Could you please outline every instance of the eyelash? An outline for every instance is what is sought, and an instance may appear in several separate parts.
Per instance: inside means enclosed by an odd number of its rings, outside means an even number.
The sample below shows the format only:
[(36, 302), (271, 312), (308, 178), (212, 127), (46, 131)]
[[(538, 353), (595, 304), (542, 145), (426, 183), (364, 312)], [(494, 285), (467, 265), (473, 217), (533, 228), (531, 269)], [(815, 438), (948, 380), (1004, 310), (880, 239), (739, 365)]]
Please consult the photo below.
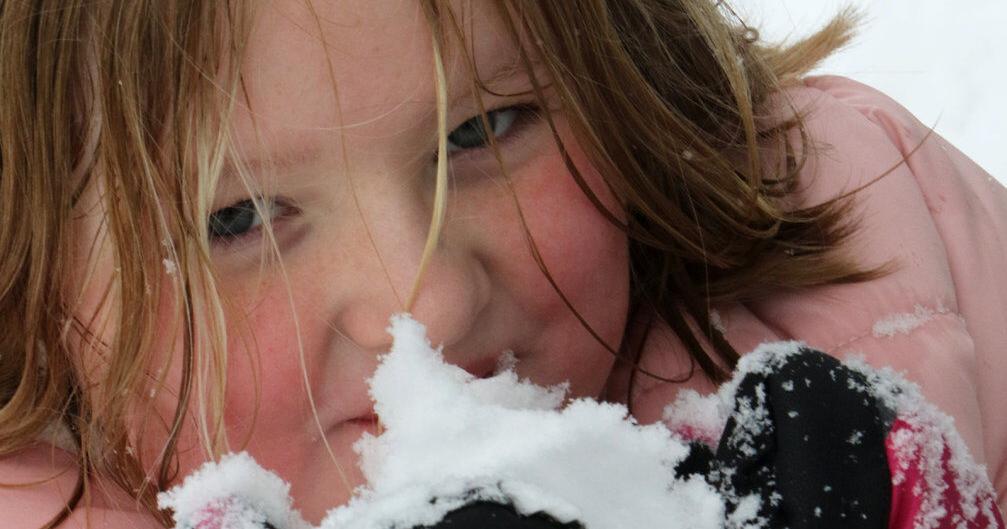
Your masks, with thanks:
[[(496, 145), (502, 145), (514, 141), (519, 138), (522, 133), (526, 131), (528, 124), (540, 117), (540, 110), (538, 106), (529, 103), (525, 103), (490, 110), (486, 112), (491, 121), (494, 116), (507, 111), (514, 111), (516, 114), (507, 129), (501, 136), (495, 137)], [(490, 149), (490, 144), (488, 140), (484, 145), (477, 147), (457, 149), (452, 151), (449, 146), (449, 158), (453, 161), (460, 161), (470, 158)], [(476, 122), (482, 129), (481, 116), (477, 115), (470, 118), (452, 130), (448, 132), (449, 137), (454, 134), (467, 124)], [(433, 158), (434, 162), (438, 161), (436, 152)]]
[[(268, 212), (278, 212), (270, 218), (274, 224), (277, 219), (290, 215), (295, 208), (281, 199), (259, 197), (254, 199), (243, 199), (212, 212), (208, 224), (209, 237), (212, 245), (219, 247), (227, 247), (238, 244), (261, 233), (263, 221), (259, 219), (255, 220), (256, 224), (246, 231), (233, 236), (225, 235), (212, 234), (214, 218), (229, 210), (235, 210), (239, 213), (248, 211), (259, 217), (259, 211)], [(532, 104), (520, 104), (486, 111), (493, 127), (493, 118), (505, 112), (512, 111), (516, 113), (503, 134), (495, 138), (496, 144), (500, 145), (514, 141), (524, 132), (528, 124), (539, 117), (539, 108)], [(449, 156), (454, 162), (467, 159), (489, 149), (491, 145), (487, 140), (484, 145), (474, 147), (449, 150)], [(475, 123), (482, 129), (481, 115), (470, 118), (448, 133), (450, 137), (469, 124)], [(259, 208), (256, 209), (253, 202), (259, 202)], [(437, 159), (436, 152), (434, 158), (435, 163)]]
[[(219, 247), (228, 247), (236, 244), (240, 244), (250, 238), (261, 234), (265, 222), (261, 217), (260, 212), (269, 213), (271, 224), (275, 227), (278, 220), (293, 214), (297, 210), (283, 199), (259, 197), (254, 199), (242, 199), (230, 205), (216, 210), (211, 213), (207, 228), (209, 232), (209, 238), (212, 245)], [(256, 216), (252, 221), (254, 225), (242, 232), (235, 235), (218, 235), (213, 233), (214, 218), (229, 210), (234, 210), (236, 214), (250, 213)], [(226, 221), (218, 220), (219, 224)], [(258, 202), (258, 209), (254, 206)]]

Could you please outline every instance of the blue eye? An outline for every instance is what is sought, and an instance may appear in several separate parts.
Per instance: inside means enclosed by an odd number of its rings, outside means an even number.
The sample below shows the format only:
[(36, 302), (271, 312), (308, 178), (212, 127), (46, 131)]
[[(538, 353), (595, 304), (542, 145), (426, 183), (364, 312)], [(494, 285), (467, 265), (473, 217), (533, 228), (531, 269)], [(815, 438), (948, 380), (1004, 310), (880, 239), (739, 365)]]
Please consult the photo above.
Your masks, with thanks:
[[(246, 199), (227, 207), (216, 210), (209, 216), (208, 233), (210, 240), (214, 242), (231, 242), (251, 233), (263, 224), (263, 220), (254, 200)], [(259, 209), (274, 219), (280, 212), (282, 207), (271, 199), (259, 199)]]
[(515, 106), (487, 112), (487, 118), (491, 130), (487, 131), (485, 127), (481, 116), (476, 116), (468, 120), (449, 133), (448, 138), (448, 153), (464, 150), (484, 148), (490, 145), (490, 134), (498, 140), (506, 135), (523, 114), (531, 110), (521, 106)]

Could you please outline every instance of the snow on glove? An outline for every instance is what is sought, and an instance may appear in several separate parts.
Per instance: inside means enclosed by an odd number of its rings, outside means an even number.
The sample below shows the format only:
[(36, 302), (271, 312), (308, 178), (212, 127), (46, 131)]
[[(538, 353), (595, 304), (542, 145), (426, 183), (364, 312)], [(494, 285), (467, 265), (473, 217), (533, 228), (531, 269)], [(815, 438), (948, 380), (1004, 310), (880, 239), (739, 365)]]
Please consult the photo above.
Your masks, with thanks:
[(743, 358), (734, 379), (717, 395), (699, 399), (689, 394), (666, 410), (666, 420), (677, 431), (709, 430), (708, 417), (704, 428), (691, 428), (697, 407), (715, 410), (730, 402), (729, 412), (716, 448), (695, 441), (691, 455), (675, 469), (681, 476), (704, 475), (725, 497), (728, 527), (747, 526), (743, 521), (764, 527), (798, 529), (971, 529), (1004, 527), (985, 469), (974, 464), (950, 419), (920, 397), (918, 388), (888, 370), (876, 370), (858, 362), (843, 363), (827, 355), (793, 343), (796, 348), (764, 347)]
[(172, 509), (176, 529), (309, 529), (310, 527), (293, 508), (289, 493), (290, 486), (277, 476), (261, 467), (246, 453), (227, 455), (218, 462), (206, 463), (196, 472), (187, 477), (184, 484), (158, 496), (159, 509)]

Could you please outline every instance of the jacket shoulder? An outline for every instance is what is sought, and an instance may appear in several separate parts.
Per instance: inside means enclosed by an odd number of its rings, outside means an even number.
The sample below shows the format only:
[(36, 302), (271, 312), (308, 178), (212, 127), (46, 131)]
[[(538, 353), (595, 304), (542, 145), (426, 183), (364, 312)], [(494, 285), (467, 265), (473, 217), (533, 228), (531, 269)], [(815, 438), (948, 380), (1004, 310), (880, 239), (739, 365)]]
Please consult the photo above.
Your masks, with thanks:
[[(893, 272), (870, 281), (779, 292), (756, 301), (715, 306), (710, 321), (738, 351), (750, 351), (766, 341), (799, 340), (836, 357), (860, 356), (875, 367), (891, 367), (920, 386), (924, 396), (952, 417), (975, 460), (986, 465), (1002, 507), (1007, 507), (1007, 417), (1000, 408), (1007, 399), (1007, 358), (1002, 349), (1007, 340), (1007, 276), (1002, 272), (1007, 261), (1007, 191), (980, 168), (888, 96), (857, 82), (838, 77), (812, 77), (773, 96), (771, 111), (802, 116), (807, 144), (798, 187), (791, 200), (799, 206), (812, 206), (852, 192), (854, 234), (840, 251), (864, 270), (889, 265)], [(640, 364), (669, 378), (688, 378), (684, 384), (663, 384), (643, 378), (634, 390), (634, 414), (646, 422), (660, 419), (662, 409), (684, 388), (712, 392), (712, 384), (702, 376), (689, 377), (692, 365), (684, 346), (668, 328), (658, 328), (645, 345)], [(801, 135), (794, 132), (793, 145), (802, 149)]]
[[(815, 202), (867, 185), (854, 196), (859, 231), (848, 249), (856, 262), (869, 265), (891, 262), (896, 268), (889, 276), (865, 283), (819, 290), (819, 294), (801, 294), (778, 305), (803, 327), (793, 327), (794, 335), (837, 355), (862, 354), (873, 364), (893, 366), (921, 385), (925, 395), (952, 416), (976, 458), (987, 464), (1002, 506), (1007, 505), (1007, 418), (999, 408), (1007, 398), (1007, 358), (1002, 349), (1007, 340), (1007, 274), (1007, 190), (984, 170), (894, 100), (875, 89), (847, 78), (830, 76), (806, 78), (802, 85), (784, 92), (795, 108), (806, 109), (809, 137), (823, 149), (810, 160), (804, 199)], [(811, 317), (797, 317), (795, 311), (818, 308)], [(780, 311), (770, 319), (785, 319)], [(762, 314), (773, 311), (758, 306)]]

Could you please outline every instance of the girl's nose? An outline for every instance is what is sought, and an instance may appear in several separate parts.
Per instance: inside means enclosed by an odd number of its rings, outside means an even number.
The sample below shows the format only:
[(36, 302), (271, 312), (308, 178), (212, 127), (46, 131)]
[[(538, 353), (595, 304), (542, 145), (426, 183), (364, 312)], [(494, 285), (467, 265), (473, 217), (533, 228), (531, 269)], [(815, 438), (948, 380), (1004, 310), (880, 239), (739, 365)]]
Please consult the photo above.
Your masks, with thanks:
[[(340, 333), (366, 351), (386, 352), (392, 342), (387, 330), (391, 314), (407, 311), (406, 303), (417, 275), (430, 223), (430, 210), (426, 201), (419, 199), (406, 188), (399, 187), (396, 191), (382, 194), (377, 200), (361, 200), (363, 219), (355, 212), (351, 264), (352, 269), (342, 271), (345, 279), (337, 282), (346, 290), (334, 296), (333, 323)], [(418, 290), (412, 305), (408, 310), (416, 320), (426, 325), (429, 339), (433, 345), (451, 346), (469, 335), (489, 300), (490, 280), (472, 237), (464, 236), (450, 222), (446, 222), (437, 246), (419, 282)]]

